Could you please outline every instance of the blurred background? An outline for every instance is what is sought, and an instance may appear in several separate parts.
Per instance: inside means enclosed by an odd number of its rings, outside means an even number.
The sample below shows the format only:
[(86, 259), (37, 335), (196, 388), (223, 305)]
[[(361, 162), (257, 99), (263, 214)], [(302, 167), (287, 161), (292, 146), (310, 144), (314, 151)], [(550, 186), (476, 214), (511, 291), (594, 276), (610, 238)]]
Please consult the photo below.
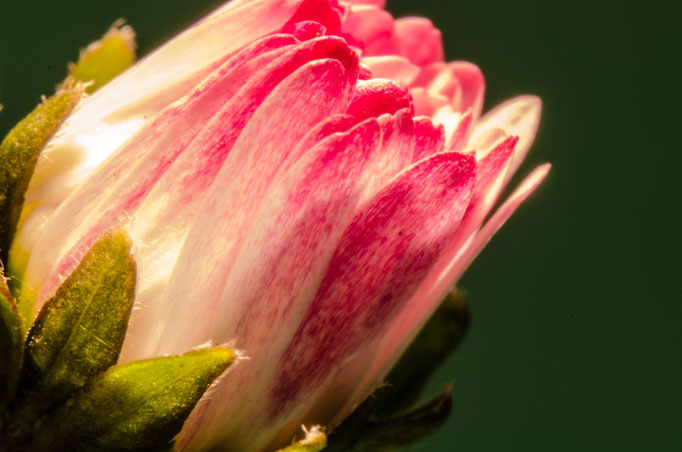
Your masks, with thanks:
[[(679, 200), (680, 141), (674, 138), (680, 129), (680, 6), (651, 0), (647, 3), (526, 0), (498, 3), (390, 0), (387, 8), (397, 16), (418, 15), (430, 17), (443, 32), (447, 58), (471, 60), (481, 67), (487, 79), (486, 109), (522, 92), (536, 94), (544, 100), (543, 117), (538, 136), (520, 176), (539, 163), (550, 161), (554, 168), (544, 184), (497, 235), (460, 282), (472, 307), (473, 325), (462, 347), (440, 371), (429, 389), (435, 392), (454, 381), (454, 410), (445, 429), (412, 450), (431, 451), (682, 451), (682, 299), (680, 295)], [(99, 37), (120, 16), (137, 30), (140, 55), (144, 55), (222, 2), (214, 0), (188, 0), (95, 2), (82, 0), (66, 2), (5, 0), (0, 5), (0, 102), (6, 106), (0, 117), (2, 135), (66, 75), (66, 62), (78, 59), (78, 49)]]

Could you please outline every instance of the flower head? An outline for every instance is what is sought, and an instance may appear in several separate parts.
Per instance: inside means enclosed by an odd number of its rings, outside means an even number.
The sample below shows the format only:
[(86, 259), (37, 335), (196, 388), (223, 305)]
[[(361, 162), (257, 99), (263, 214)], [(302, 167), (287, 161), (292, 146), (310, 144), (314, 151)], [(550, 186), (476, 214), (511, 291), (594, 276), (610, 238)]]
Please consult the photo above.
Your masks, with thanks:
[(123, 226), (133, 239), (138, 275), (134, 309), (120, 361), (184, 352), (207, 342), (222, 343), (233, 340), (249, 357), (217, 384), (188, 420), (179, 444), (191, 451), (227, 445), (237, 450), (259, 450), (288, 442), (301, 422), (334, 426), (376, 388), (445, 294), (495, 232), (540, 182), (549, 168), (542, 165), (489, 217), (490, 211), (531, 144), (539, 120), (540, 100), (531, 96), (516, 97), (482, 116), (484, 80), (477, 66), (466, 62), (445, 62), (439, 31), (423, 17), (394, 20), (379, 1), (292, 0), (233, 0), (155, 52), (84, 101), (44, 151), (27, 195), (26, 216), (15, 243), (15, 268), (23, 274), (22, 296), (39, 307), (51, 296), (102, 233)]

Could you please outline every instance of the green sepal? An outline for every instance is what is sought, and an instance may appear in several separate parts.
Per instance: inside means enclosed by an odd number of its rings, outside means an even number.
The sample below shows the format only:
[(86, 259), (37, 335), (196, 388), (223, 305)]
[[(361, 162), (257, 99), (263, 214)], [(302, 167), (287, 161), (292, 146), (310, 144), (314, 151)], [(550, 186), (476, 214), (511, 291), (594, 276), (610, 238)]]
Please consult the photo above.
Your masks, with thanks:
[(470, 317), (469, 307), (464, 297), (456, 289), (448, 293), (438, 308), (386, 378), (387, 386), (382, 392), (373, 412), (373, 416), (390, 416), (405, 410), (411, 408), (420, 397), (428, 381), (437, 368), (444, 362), (458, 346), (464, 337), (468, 328)]
[(46, 409), (64, 400), (95, 377), (115, 364), (121, 351), (134, 298), (136, 274), (135, 264), (130, 253), (131, 242), (124, 230), (113, 230), (102, 237), (91, 248), (79, 265), (59, 288), (53, 297), (46, 302), (30, 330), (26, 341), (21, 386), (21, 390), (27, 394), (26, 403), (33, 406), (34, 410)]
[(380, 452), (399, 451), (431, 435), (441, 428), (447, 420), (452, 408), (451, 392), (449, 388), (442, 393), (423, 405), (398, 417), (383, 421), (369, 421), (360, 424), (361, 428), (357, 429), (351, 436), (341, 426), (329, 436), (329, 445), (324, 452)]
[(25, 194), (36, 164), (38, 156), (50, 138), (83, 96), (85, 88), (82, 84), (62, 90), (42, 103), (12, 129), (0, 144), (0, 259), (3, 263), (7, 263), (7, 256), (20, 216)]
[(293, 442), (290, 446), (279, 450), (278, 452), (318, 452), (326, 448), (327, 440), (325, 433), (320, 427), (316, 426), (309, 430), (305, 430), (305, 437), (301, 440)]
[(13, 398), (19, 381), (23, 352), (23, 339), (21, 320), (14, 300), (8, 289), (4, 276), (0, 270), (0, 418), (7, 405)]
[(123, 25), (123, 21), (117, 21), (101, 39), (92, 43), (80, 53), (79, 61), (75, 64), (69, 64), (69, 74), (61, 86), (68, 86), (76, 82), (88, 83), (87, 92), (92, 93), (132, 65), (136, 59), (135, 51), (136, 47), (134, 39), (135, 35), (131, 27)]
[(193, 351), (181, 356), (157, 358), (113, 367), (52, 413), (36, 430), (33, 441), (27, 447), (27, 452), (74, 451), (80, 452), (147, 451), (166, 450), (183, 425), (190, 412), (210, 385), (234, 362), (236, 355), (231, 349), (222, 347)]

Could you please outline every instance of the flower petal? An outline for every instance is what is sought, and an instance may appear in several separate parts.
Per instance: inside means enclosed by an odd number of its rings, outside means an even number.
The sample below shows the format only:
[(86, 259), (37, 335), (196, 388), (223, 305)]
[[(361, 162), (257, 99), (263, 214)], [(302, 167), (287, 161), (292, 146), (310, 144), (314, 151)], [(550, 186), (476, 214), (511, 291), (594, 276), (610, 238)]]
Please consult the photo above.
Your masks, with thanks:
[(372, 5), (351, 5), (342, 27), (344, 35), (349, 44), (358, 48), (361, 52), (363, 57), (368, 56), (393, 55), (400, 55), (400, 46), (394, 31), (394, 21), (392, 15), (384, 10)]
[(501, 206), (480, 231), (467, 245), (463, 250), (450, 249), (444, 252), (438, 261), (383, 337), (374, 347), (368, 347), (372, 356), (364, 358), (373, 361), (372, 368), (366, 372), (364, 381), (357, 385), (357, 394), (353, 395), (352, 399), (358, 400), (361, 394), (367, 395), (376, 388), (407, 346), (414, 338), (424, 324), (435, 310), (447, 291), (458, 279), (476, 256), (495, 233), (513, 213), (539, 185), (547, 174), (550, 168), (549, 163), (538, 167), (529, 175)]
[(360, 174), (372, 155), (379, 151), (381, 132), (376, 120), (369, 120), (345, 133), (336, 134), (321, 142), (289, 171), (274, 182), (246, 239), (227, 281), (218, 309), (210, 315), (217, 319), (213, 330), (205, 330), (206, 338), (220, 343), (237, 337), (236, 346), (247, 351), (249, 359), (231, 373), (211, 395), (211, 400), (215, 400), (202, 415), (203, 422), (193, 438), (193, 448), (207, 448), (206, 438), (229, 438), (223, 448), (239, 450), (242, 444), (264, 441), (273, 427), (259, 412), (267, 402), (260, 400), (268, 395), (263, 387), (272, 377), (272, 372), (311, 302), (337, 242), (349, 221), (362, 190)]
[(428, 117), (418, 117), (414, 119), (415, 137), (415, 148), (413, 156), (413, 161), (418, 161), (431, 155), (445, 151), (445, 128), (441, 125), (435, 125)]
[(371, 342), (397, 313), (430, 269), (459, 222), (467, 206), (473, 183), (474, 163), (472, 157), (456, 153), (442, 153), (420, 162), (400, 174), (360, 211), (344, 234), (312, 304), (280, 361), (276, 379), (271, 384), (270, 416), (275, 419), (285, 416), (314, 394), (311, 388), (316, 388), (365, 342)]
[(419, 73), (419, 68), (408, 60), (402, 57), (393, 55), (385, 56), (370, 56), (362, 59), (362, 63), (368, 66), (372, 72), (372, 78), (380, 78), (389, 79), (409, 85), (415, 80)]
[(406, 57), (414, 64), (421, 66), (434, 62), (444, 61), (444, 53), (441, 32), (433, 24), (430, 20), (420, 17), (408, 17), (399, 19), (395, 21), (395, 31), (399, 38), (402, 55)]
[(478, 66), (468, 62), (460, 61), (453, 62), (448, 65), (458, 83), (461, 92), (458, 104), (454, 106), (455, 110), (461, 112), (471, 110), (475, 121), (480, 115), (482, 110), (485, 90), (485, 80)]
[(389, 181), (397, 174), (411, 164), (413, 158), (414, 142), (414, 125), (409, 109), (402, 109), (394, 115), (383, 114), (378, 119), (381, 130), (380, 144), (382, 151), (376, 154), (364, 172), (363, 179), (364, 191), (360, 203), (372, 197)]
[[(276, 173), (283, 168), (298, 160), (299, 155), (293, 155), (298, 143), (309, 130), (329, 114), (339, 113), (347, 108), (351, 90), (357, 75), (357, 58), (350, 74), (337, 59), (323, 59), (306, 64), (282, 82), (258, 109), (243, 131), (209, 191), (201, 209), (188, 235), (162, 298), (154, 303), (157, 309), (149, 318), (155, 322), (147, 331), (140, 330), (139, 336), (133, 341), (128, 359), (134, 359), (161, 353), (176, 353), (169, 350), (187, 350), (202, 343), (207, 331), (216, 320), (213, 316), (219, 304), (226, 282), (260, 205)], [(181, 335), (176, 334), (178, 325), (195, 325)], [(199, 266), (192, 256), (203, 256)]]
[(410, 93), (405, 85), (390, 80), (382, 79), (370, 79), (370, 80), (358, 82), (357, 88), (351, 104), (348, 109), (347, 113), (357, 118), (358, 122), (373, 117), (378, 117), (383, 114), (393, 114), (402, 109), (407, 108), (412, 112), (412, 105)]
[(509, 100), (497, 106), (488, 112), (478, 120), (471, 136), (471, 141), (478, 141), (492, 129), (501, 129), (508, 135), (519, 136), (519, 141), (516, 146), (513, 160), (509, 169), (507, 180), (515, 173), (525, 157), (534, 139), (539, 124), (541, 108), (541, 100), (534, 96), (524, 95)]
[(29, 191), (40, 190), (39, 200), (45, 195), (60, 196), (60, 201), (73, 190), (105, 159), (146, 123), (148, 119), (176, 100), (183, 96), (224, 62), (232, 54), (255, 40), (278, 30), (293, 16), (303, 0), (237, 0), (228, 3), (164, 45), (103, 87), (83, 103), (48, 146), (39, 160)]
[[(35, 250), (46, 250), (29, 262), (26, 278), (30, 287), (41, 287), (37, 307), (50, 296), (79, 259), (102, 233), (121, 222), (127, 222), (171, 167), (177, 168), (161, 187), (156, 198), (151, 200), (151, 216), (157, 215), (159, 208), (168, 213), (171, 224), (161, 226), (170, 233), (170, 242), (179, 245), (178, 240), (187, 229), (177, 221), (187, 224), (193, 219), (193, 214), (184, 215), (178, 209), (191, 209), (190, 196), (198, 203), (213, 179), (217, 170), (256, 108), (280, 81), (302, 64), (312, 59), (337, 56), (356, 73), (357, 59), (340, 38), (326, 37), (308, 41), (283, 52), (268, 53), (260, 59), (247, 60), (244, 67), (227, 67), (196, 90), (197, 95), (175, 109), (168, 110), (143, 133), (118, 153), (112, 165), (106, 165), (79, 190), (51, 219)], [(189, 116), (196, 120), (190, 123), (200, 127), (182, 133), (184, 125), (175, 118)], [(156, 237), (155, 248), (160, 252), (167, 252)], [(169, 185), (178, 187), (172, 197), (167, 191)], [(211, 159), (196, 157), (206, 153), (212, 155)], [(139, 299), (142, 292), (138, 292), (138, 301), (146, 305), (146, 300)], [(165, 260), (172, 264), (171, 255), (166, 255)], [(164, 273), (157, 267), (157, 279)], [(181, 157), (189, 148), (191, 152), (185, 157)], [(151, 308), (144, 313), (152, 314)], [(50, 274), (44, 272), (51, 268)]]
[[(273, 76), (266, 69), (282, 66), (282, 57), (296, 52), (291, 47), (296, 41), (290, 36), (279, 35), (267, 38), (254, 44), (227, 62), (184, 99), (170, 106), (93, 173), (45, 223), (42, 234), (33, 247), (34, 252), (26, 271), (24, 287), (28, 291), (39, 291), (37, 308), (52, 294), (61, 280), (67, 276), (90, 246), (102, 233), (132, 214), (156, 183), (191, 144), (214, 115), (223, 110), (222, 116), (228, 115), (230, 128), (224, 130), (232, 135), (232, 144), (243, 126), (243, 118), (238, 113), (247, 114), (254, 103), (258, 104), (269, 91), (263, 82)], [(235, 104), (232, 110), (224, 110), (224, 104), (231, 101)], [(249, 85), (249, 74), (256, 76)], [(178, 118), (192, 118), (192, 121), (182, 121)], [(225, 143), (224, 149), (229, 152), (229, 145)]]

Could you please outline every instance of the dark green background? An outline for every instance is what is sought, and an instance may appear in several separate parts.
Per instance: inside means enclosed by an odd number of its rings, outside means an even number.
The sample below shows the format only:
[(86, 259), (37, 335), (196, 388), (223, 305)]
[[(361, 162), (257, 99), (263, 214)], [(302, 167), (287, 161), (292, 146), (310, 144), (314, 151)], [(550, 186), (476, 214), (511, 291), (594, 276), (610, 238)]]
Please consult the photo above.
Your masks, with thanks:
[[(434, 451), (682, 451), (681, 408), (682, 353), (679, 244), (680, 100), (680, 12), (661, 2), (624, 3), (579, 1), (449, 2), (432, 0), (392, 1), (388, 5), (396, 15), (417, 14), (428, 16), (443, 30), (448, 58), (473, 60), (483, 68), (488, 84), (486, 108), (520, 93), (535, 93), (545, 100), (539, 136), (521, 173), (527, 173), (535, 164), (548, 161), (555, 165), (547, 181), (492, 242), (461, 281), (473, 307), (474, 324), (463, 347), (438, 376), (433, 391), (454, 380), (455, 407), (447, 428), (416, 449)], [(3, 0), (0, 6), (0, 98), (6, 109), (0, 116), (0, 132), (26, 113), (65, 75), (65, 63), (76, 58), (78, 49), (98, 37), (117, 17), (124, 17), (136, 28), (142, 55), (220, 3), (214, 0), (22, 2)]]

